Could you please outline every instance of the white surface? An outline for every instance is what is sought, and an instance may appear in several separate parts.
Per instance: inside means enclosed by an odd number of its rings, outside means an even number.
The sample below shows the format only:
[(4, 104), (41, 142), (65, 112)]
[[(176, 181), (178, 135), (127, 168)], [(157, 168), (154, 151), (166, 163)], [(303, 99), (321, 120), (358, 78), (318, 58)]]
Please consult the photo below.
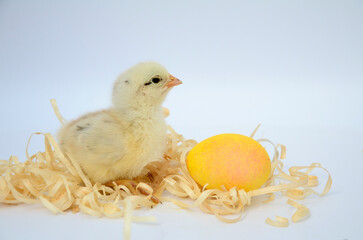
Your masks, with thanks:
[[(258, 135), (286, 145), (288, 150), (286, 166), (303, 165), (318, 161), (331, 172), (334, 181), (331, 192), (322, 198), (313, 196), (302, 202), (310, 208), (312, 213), (310, 219), (283, 229), (273, 228), (264, 223), (265, 218), (277, 215), (290, 217), (294, 209), (286, 205), (283, 197), (267, 205), (255, 203), (248, 207), (242, 220), (234, 224), (225, 224), (197, 209), (189, 211), (180, 210), (167, 203), (154, 209), (135, 211), (136, 215), (156, 216), (157, 224), (132, 224), (132, 239), (216, 239), (220, 238), (275, 239), (355, 239), (362, 237), (361, 218), (363, 211), (360, 201), (362, 197), (363, 142), (362, 79), (363, 47), (363, 4), (359, 1), (259, 1), (229, 1), (225, 3), (206, 1), (193, 2), (111, 1), (104, 3), (97, 1), (60, 2), (38, 1), (0, 1), (0, 104), (1, 110), (0, 159), (6, 159), (11, 155), (16, 155), (23, 159), (27, 139), (32, 132), (41, 131), (55, 133), (59, 125), (47, 100), (56, 97), (62, 113), (69, 120), (86, 112), (108, 107), (113, 79), (124, 69), (142, 60), (156, 60), (165, 65), (172, 74), (183, 80), (184, 84), (173, 89), (165, 104), (172, 111), (168, 121), (176, 130), (189, 138), (200, 140), (219, 133), (232, 132), (248, 135), (259, 122), (263, 124)], [(80, 214), (55, 215), (39, 205), (24, 205), (14, 206), (0, 205), (0, 239), (122, 239), (123, 219), (96, 218)], [(42, 138), (35, 138), (30, 149), (33, 153), (42, 149)]]

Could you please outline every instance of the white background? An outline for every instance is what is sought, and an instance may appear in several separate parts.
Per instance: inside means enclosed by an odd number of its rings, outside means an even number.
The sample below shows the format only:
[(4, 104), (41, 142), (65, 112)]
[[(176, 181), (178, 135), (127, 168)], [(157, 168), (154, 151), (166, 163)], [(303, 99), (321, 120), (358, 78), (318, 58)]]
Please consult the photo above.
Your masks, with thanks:
[[(223, 224), (213, 216), (202, 213), (199, 209), (181, 210), (170, 204), (164, 204), (153, 209), (136, 211), (135, 215), (154, 216), (159, 220), (156, 224), (132, 224), (132, 239), (267, 239), (359, 239), (363, 233), (361, 225), (362, 208), (363, 130), (363, 47), (363, 1), (102, 1), (2, 1), (0, 5), (0, 159), (7, 159), (11, 155), (17, 155), (24, 161), (26, 142), (31, 133), (38, 131), (56, 133), (59, 124), (51, 109), (49, 99), (56, 98), (62, 113), (69, 120), (86, 112), (106, 108), (110, 105), (112, 83), (119, 73), (136, 63), (147, 60), (155, 60), (166, 66), (170, 73), (183, 80), (184, 84), (174, 88), (165, 103), (172, 113), (167, 122), (186, 137), (201, 140), (219, 133), (233, 132), (249, 135), (258, 124), (263, 124), (257, 135), (288, 146), (287, 165), (307, 165), (313, 162), (321, 162), (333, 176), (333, 185), (330, 193), (323, 197), (312, 196), (301, 202), (310, 208), (312, 213), (309, 219), (282, 229), (270, 227), (264, 223), (265, 218), (277, 215), (290, 217), (294, 209), (286, 205), (284, 197), (279, 196), (277, 201), (266, 205), (255, 203), (248, 207), (242, 220), (234, 224)], [(9, 206), (0, 204), (0, 239), (122, 239), (123, 220), (90, 217), (81, 213), (74, 215), (70, 213), (56, 216), (40, 205)], [(42, 140), (39, 136), (32, 143), (30, 152), (42, 151)], [(323, 182), (327, 175), (321, 174)]]

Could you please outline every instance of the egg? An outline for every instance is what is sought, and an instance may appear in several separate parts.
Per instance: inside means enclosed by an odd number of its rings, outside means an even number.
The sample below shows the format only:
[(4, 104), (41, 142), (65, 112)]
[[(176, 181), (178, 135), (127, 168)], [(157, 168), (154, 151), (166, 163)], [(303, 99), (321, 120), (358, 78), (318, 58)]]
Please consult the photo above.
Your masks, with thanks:
[(202, 186), (207, 185), (208, 190), (216, 188), (222, 189), (223, 184), (228, 190), (236, 186), (239, 189), (243, 189), (247, 192), (261, 187), (270, 176), (271, 168), (271, 162), (268, 154), (263, 146), (255, 140), (246, 136), (238, 134), (220, 134), (204, 140), (196, 145), (189, 153), (186, 160), (187, 167), (191, 176), (196, 182)]

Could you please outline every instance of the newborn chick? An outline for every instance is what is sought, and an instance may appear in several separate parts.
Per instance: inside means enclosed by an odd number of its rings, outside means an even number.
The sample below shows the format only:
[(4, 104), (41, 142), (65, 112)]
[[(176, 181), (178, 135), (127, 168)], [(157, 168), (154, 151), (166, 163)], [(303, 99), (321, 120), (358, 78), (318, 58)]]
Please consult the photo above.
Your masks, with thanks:
[(109, 109), (87, 114), (64, 125), (58, 133), (58, 139), (63, 152), (79, 163), (85, 173), (95, 182), (105, 183), (112, 180), (121, 179), (130, 179), (139, 176), (148, 163), (161, 160), (166, 149), (166, 126), (161, 105), (171, 88), (182, 83), (180, 80), (170, 75), (164, 67), (154, 62), (145, 62), (134, 66), (123, 73), (115, 81), (113, 89), (113, 106)]

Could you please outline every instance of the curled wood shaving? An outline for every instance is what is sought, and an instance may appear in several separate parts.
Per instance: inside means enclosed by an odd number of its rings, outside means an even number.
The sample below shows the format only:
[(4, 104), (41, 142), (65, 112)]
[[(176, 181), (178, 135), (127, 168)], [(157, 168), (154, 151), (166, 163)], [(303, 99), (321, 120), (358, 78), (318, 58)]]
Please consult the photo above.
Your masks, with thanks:
[(284, 217), (276, 216), (276, 220), (273, 220), (269, 218), (267, 218), (265, 222), (270, 225), (276, 227), (288, 227), (289, 223), (288, 219)]
[(304, 205), (298, 203), (290, 199), (288, 199), (287, 204), (288, 204), (296, 208), (297, 209), (293, 215), (292, 217), (292, 221), (295, 222), (302, 221), (300, 220), (304, 219), (310, 215), (310, 210)]
[(297, 222), (300, 221), (305, 218), (309, 216), (310, 214), (310, 210), (307, 208), (302, 208), (304, 209), (299, 209), (293, 214), (292, 219), (293, 222)]
[[(49, 133), (34, 133), (29, 139), (27, 149), (33, 135), (44, 136), (45, 150), (31, 155), (26, 151), (27, 160), (23, 163), (18, 161), (17, 157), (12, 156), (7, 160), (0, 160), (0, 202), (8, 204), (27, 203), (31, 204), (40, 203), (55, 213), (59, 213), (69, 210), (76, 212), (80, 211), (93, 216), (120, 217), (126, 217), (125, 224), (133, 220), (155, 221), (151, 218), (133, 217), (128, 210), (142, 207), (151, 208), (160, 202), (167, 201), (171, 202), (182, 208), (189, 208), (198, 207), (204, 212), (215, 215), (221, 221), (231, 223), (238, 221), (241, 217), (245, 207), (251, 203), (252, 197), (260, 195), (268, 195), (271, 202), (275, 197), (274, 192), (282, 192), (290, 198), (300, 200), (312, 194), (322, 196), (328, 192), (332, 184), (332, 179), (328, 171), (318, 163), (314, 163), (308, 166), (291, 167), (286, 173), (282, 161), (286, 156), (286, 147), (280, 144), (276, 145), (267, 139), (257, 139), (261, 143), (267, 143), (273, 145), (274, 151), (271, 157), (272, 168), (270, 176), (264, 186), (258, 189), (246, 192), (242, 189), (233, 188), (229, 190), (207, 189), (197, 184), (189, 174), (185, 161), (188, 153), (198, 143), (194, 140), (186, 139), (169, 126), (168, 130), (167, 149), (163, 160), (149, 165), (145, 168), (149, 173), (145, 176), (130, 180), (117, 180), (106, 184), (94, 183), (85, 175), (80, 166), (71, 156), (63, 154), (53, 136)], [(308, 174), (314, 169), (322, 169), (329, 175), (323, 191), (319, 193), (312, 189), (318, 185), (318, 178)], [(299, 207), (292, 221), (298, 221), (308, 214), (306, 210)], [(285, 218), (277, 217), (275, 221), (265, 220), (273, 225), (286, 226)], [(64, 119), (60, 114), (55, 102), (53, 101), (53, 108), (60, 121), (64, 123)], [(177, 198), (167, 198), (162, 196), (166, 190)], [(188, 204), (182, 201), (182, 197), (194, 200), (194, 204)], [(285, 180), (283, 184), (276, 184), (276, 178)], [(238, 214), (236, 218), (229, 218), (225, 216)]]

